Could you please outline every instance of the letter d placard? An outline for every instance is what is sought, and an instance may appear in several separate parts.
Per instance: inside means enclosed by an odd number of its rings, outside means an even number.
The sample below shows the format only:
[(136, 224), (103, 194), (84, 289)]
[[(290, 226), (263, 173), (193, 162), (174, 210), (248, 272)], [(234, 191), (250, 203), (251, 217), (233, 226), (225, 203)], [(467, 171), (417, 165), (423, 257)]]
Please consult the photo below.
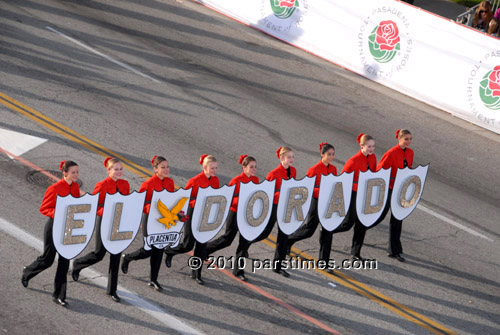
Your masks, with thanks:
[(235, 186), (224, 186), (218, 189), (214, 189), (210, 187), (206, 188), (199, 188), (191, 222), (191, 227), (193, 235), (199, 243), (205, 243), (215, 237), (222, 228), (227, 218), (229, 211)]
[(63, 197), (57, 196), (52, 235), (57, 252), (63, 257), (67, 259), (73, 259), (84, 250), (90, 241), (94, 230), (97, 209), (98, 195), (85, 194), (83, 197), (75, 198), (70, 195)]

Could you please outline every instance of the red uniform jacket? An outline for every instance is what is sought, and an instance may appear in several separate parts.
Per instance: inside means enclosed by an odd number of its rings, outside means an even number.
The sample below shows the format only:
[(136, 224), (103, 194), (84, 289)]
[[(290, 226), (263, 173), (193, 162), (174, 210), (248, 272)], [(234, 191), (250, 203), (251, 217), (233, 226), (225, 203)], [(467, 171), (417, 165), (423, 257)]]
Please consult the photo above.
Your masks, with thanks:
[(230, 181), (229, 186), (236, 185), (235, 187), (234, 194), (231, 207), (230, 210), (234, 212), (238, 211), (237, 210), (238, 202), (238, 198), (240, 187), (240, 182), (247, 183), (251, 181), (256, 184), (260, 183), (258, 177), (254, 176), (249, 177), (244, 173), (242, 172), (241, 174), (235, 177)]
[(146, 191), (145, 205), (142, 213), (149, 214), (153, 192), (154, 190), (161, 191), (165, 189), (170, 192), (174, 192), (175, 191), (173, 179), (167, 177), (162, 180), (155, 174), (150, 178), (143, 182), (138, 192), (142, 192)]
[(406, 150), (402, 150), (398, 143), (397, 145), (390, 149), (384, 154), (379, 163), (377, 167), (378, 170), (391, 168), (390, 181), (389, 189), (392, 189), (393, 187), (398, 168), (404, 169), (404, 161), (406, 158), (407, 166), (411, 168), (412, 166), (414, 153), (412, 149), (408, 148)]
[(327, 175), (331, 173), (332, 173), (337, 176), (337, 170), (335, 166), (331, 164), (330, 163), (327, 167), (321, 160), (320, 162), (308, 169), (307, 174), (305, 174), (309, 177), (313, 177), (316, 176), (315, 185), (313, 196), (316, 199), (318, 199), (319, 191), (319, 187), (321, 180), (321, 176), (323, 175)]
[(189, 180), (186, 185), (185, 189), (192, 188), (191, 195), (191, 199), (188, 207), (194, 208), (198, 191), (199, 187), (205, 188), (209, 186), (213, 188), (219, 188), (219, 179), (215, 176), (208, 179), (205, 174), (202, 170), (202, 172)]
[(97, 215), (102, 217), (103, 212), (104, 202), (106, 193), (110, 194), (114, 194), (118, 191), (123, 195), (129, 195), (130, 191), (130, 186), (127, 180), (119, 179), (116, 182), (108, 176), (107, 178), (97, 183), (94, 189), (93, 194), (99, 193), (98, 206)]
[(53, 219), (54, 217), (55, 208), (57, 197), (57, 195), (64, 197), (70, 194), (74, 197), (80, 197), (80, 192), (79, 185), (74, 181), (70, 186), (63, 178), (57, 182), (47, 188), (40, 208), (40, 213), (45, 216), (49, 217)]
[[(286, 169), (280, 164), (278, 167), (271, 171), (269, 173), (265, 179), (269, 181), (276, 180), (275, 189), (274, 202), (272, 203), (277, 204), (279, 199), (280, 189), (282, 181), (282, 179), (288, 179), (287, 176), (287, 169)], [(296, 170), (295, 168), (291, 166), (290, 169), (290, 178), (296, 178)]]
[(360, 151), (358, 153), (349, 159), (346, 163), (343, 168), (342, 173), (345, 172), (349, 173), (354, 171), (353, 187), (353, 191), (356, 192), (358, 186), (359, 172), (366, 172), (368, 169), (368, 163), (369, 165), (370, 171), (376, 171), (376, 158), (375, 154), (370, 155), (366, 156)]

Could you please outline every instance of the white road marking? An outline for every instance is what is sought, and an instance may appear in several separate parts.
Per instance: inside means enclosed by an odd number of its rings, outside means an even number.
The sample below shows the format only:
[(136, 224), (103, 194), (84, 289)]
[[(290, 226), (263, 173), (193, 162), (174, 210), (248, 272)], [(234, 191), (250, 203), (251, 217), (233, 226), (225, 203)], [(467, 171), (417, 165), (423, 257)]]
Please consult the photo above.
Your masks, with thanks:
[(476, 231), (446, 217), (436, 212), (431, 209), (420, 204), (416, 207), (423, 211), (437, 218), (466, 232), (474, 236), (476, 236), (484, 239), (491, 242), (494, 242), (494, 240)]
[(141, 72), (126, 64), (111, 57), (73, 38), (49, 26), (46, 26), (46, 30), (47, 29), (76, 44), (85, 49), (110, 61), (138, 75), (151, 80), (157, 83), (161, 83), (160, 81), (148, 75)]
[(337, 285), (331, 282), (327, 283), (334, 288), (338, 287), (337, 286)]
[[(119, 285), (118, 288), (119, 295), (127, 302), (133, 306), (148, 314), (179, 333), (185, 335), (192, 335), (196, 334), (203, 335), (201, 331), (194, 328), (177, 318), (171, 315), (156, 305), (147, 301), (139, 296), (135, 293)], [(14, 224), (1, 218), (0, 219), (0, 230), (22, 242), (27, 245), (32, 247), (41, 253), (43, 250), (43, 241), (40, 240)], [(89, 268), (88, 268), (81, 271), (81, 276), (87, 277), (90, 281), (104, 289), (107, 287), (107, 276)]]
[[(48, 140), (46, 139), (37, 137), (1, 128), (0, 129), (0, 147), (3, 148), (16, 156), (20, 156), (30, 150), (42, 144)], [(15, 158), (9, 155), (7, 155), (12, 159)]]

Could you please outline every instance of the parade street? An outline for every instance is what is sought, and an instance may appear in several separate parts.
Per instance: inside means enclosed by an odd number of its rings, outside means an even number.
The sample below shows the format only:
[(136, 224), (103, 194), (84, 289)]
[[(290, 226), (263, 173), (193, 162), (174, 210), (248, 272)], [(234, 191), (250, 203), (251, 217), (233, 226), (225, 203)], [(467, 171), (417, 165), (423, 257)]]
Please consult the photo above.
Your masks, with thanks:
[[(192, 0), (2, 0), (0, 4), (0, 334), (8, 334), (371, 334), (500, 334), (500, 177), (500, 136), (367, 79), (224, 16)], [(158, 279), (164, 290), (158, 293), (149, 286), (150, 260), (131, 261), (126, 275), (120, 270), (118, 281), (119, 304), (106, 295), (109, 253), (102, 261), (82, 271), (76, 283), (68, 271), (66, 308), (51, 302), (57, 263), (30, 280), (27, 289), (21, 283), (22, 270), (42, 253), (45, 218), (39, 211), (46, 188), (61, 177), (59, 161), (77, 161), (82, 192), (92, 192), (96, 183), (108, 177), (102, 161), (108, 156), (120, 158), (131, 191), (138, 190), (142, 182), (154, 174), (150, 161), (154, 155), (165, 156), (170, 166), (170, 176), (179, 188), (201, 171), (200, 154), (216, 156), (221, 187), (243, 171), (237, 159), (244, 153), (256, 158), (260, 182), (280, 163), (275, 151), (284, 145), (293, 149), (298, 180), (321, 158), (317, 146), (324, 141), (335, 146), (334, 164), (339, 174), (347, 160), (361, 150), (356, 138), (361, 132), (374, 136), (377, 164), (387, 150), (398, 144), (394, 132), (405, 127), (413, 134), (414, 167), (430, 164), (422, 199), (412, 214), (404, 220), (401, 237), (405, 262), (388, 257), (389, 217), (367, 232), (361, 254), (373, 267), (358, 269), (351, 265), (352, 230), (333, 235), (331, 256), (337, 267), (332, 274), (317, 268), (301, 266), (296, 259), (318, 260), (320, 228), (311, 237), (295, 243), (288, 257), (290, 278), (271, 271), (278, 233), (277, 224), (268, 238), (251, 245), (246, 263), (246, 282), (232, 275), (239, 235), (230, 246), (215, 253), (203, 267), (204, 286), (191, 279), (190, 252), (173, 257), (170, 269), (162, 262)], [(141, 230), (126, 253), (144, 246)], [(81, 256), (95, 249), (94, 236)]]

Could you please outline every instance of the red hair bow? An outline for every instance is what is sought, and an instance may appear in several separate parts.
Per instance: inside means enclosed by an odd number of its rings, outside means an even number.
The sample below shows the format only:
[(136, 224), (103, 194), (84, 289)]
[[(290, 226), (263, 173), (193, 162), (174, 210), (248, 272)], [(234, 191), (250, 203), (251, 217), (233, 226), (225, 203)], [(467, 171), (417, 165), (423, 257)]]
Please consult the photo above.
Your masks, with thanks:
[(152, 159), (151, 162), (152, 165), (154, 165), (154, 160), (159, 156), (155, 155)]
[(200, 165), (203, 165), (204, 159), (209, 155), (206, 154), (204, 154), (200, 156)]
[(241, 155), (239, 159), (239, 164), (241, 165), (242, 164), (244, 159), (249, 156), (247, 155)]
[(62, 171), (63, 170), (63, 166), (66, 161), (61, 161), (59, 166), (59, 170)]
[(399, 129), (395, 132), (395, 136), (397, 140), (399, 137), (400, 129)]
[(278, 160), (279, 158), (280, 160), (280, 152), (282, 148), (283, 147), (279, 147), (277, 151), (276, 152)]
[(360, 133), (357, 138), (357, 142), (360, 143), (361, 141), (362, 136), (366, 134), (362, 133)]
[(325, 142), (321, 142), (323, 143), (319, 144), (319, 151), (321, 152), (323, 146), (329, 143)]
[(108, 168), (107, 167), (107, 165), (108, 161), (112, 159), (112, 157), (107, 157), (104, 161), (104, 167)]

